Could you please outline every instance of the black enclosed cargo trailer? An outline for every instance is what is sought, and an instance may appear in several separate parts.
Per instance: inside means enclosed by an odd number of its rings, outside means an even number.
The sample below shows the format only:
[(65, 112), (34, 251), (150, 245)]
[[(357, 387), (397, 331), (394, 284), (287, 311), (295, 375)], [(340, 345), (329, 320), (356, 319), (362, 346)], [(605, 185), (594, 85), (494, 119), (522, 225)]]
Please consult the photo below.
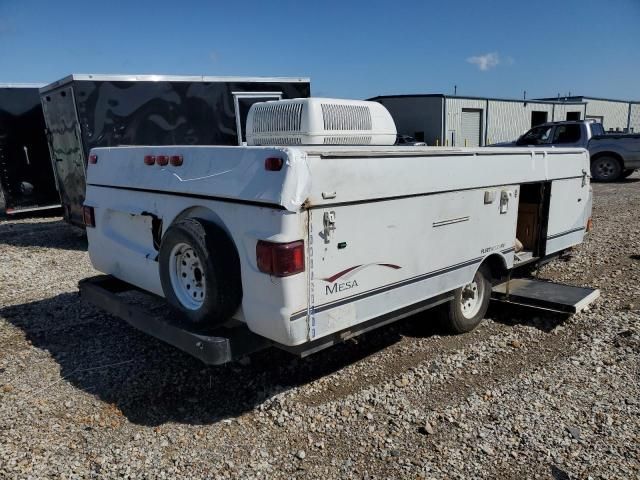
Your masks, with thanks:
[(45, 124), (38, 90), (40, 85), (2, 84), (0, 88), (0, 215), (35, 210), (59, 207), (60, 203), (53, 172), (45, 132)]
[(85, 196), (85, 170), (90, 150), (95, 147), (127, 145), (239, 145), (245, 140), (245, 124), (249, 106), (258, 101), (310, 97), (310, 79), (303, 78), (219, 77), (181, 76), (72, 75), (44, 87), (40, 91), (54, 167), (66, 221), (82, 226), (82, 206)]

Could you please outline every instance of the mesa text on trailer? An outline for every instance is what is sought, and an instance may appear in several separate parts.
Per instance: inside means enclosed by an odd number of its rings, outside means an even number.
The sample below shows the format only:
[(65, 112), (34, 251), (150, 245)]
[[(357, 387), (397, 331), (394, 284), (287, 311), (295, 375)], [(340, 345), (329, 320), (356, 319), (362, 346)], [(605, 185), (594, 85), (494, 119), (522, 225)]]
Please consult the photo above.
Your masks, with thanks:
[[(467, 149), (392, 146), (396, 132), (388, 112), (378, 103), (325, 99), (306, 99), (259, 103), (252, 107), (247, 123), (248, 141), (262, 146), (232, 147), (123, 147), (94, 149), (95, 162), (89, 165), (85, 216), (91, 261), (98, 270), (166, 299), (178, 312), (185, 328), (200, 329), (234, 319), (254, 333), (284, 348), (314, 348), (336, 337), (345, 338), (368, 325), (394, 320), (443, 302), (451, 329), (460, 333), (474, 329), (486, 312), (493, 284), (502, 281), (513, 268), (546, 260), (581, 242), (590, 223), (591, 197), (588, 155), (584, 149), (481, 148)], [(358, 146), (336, 144), (358, 142)]]

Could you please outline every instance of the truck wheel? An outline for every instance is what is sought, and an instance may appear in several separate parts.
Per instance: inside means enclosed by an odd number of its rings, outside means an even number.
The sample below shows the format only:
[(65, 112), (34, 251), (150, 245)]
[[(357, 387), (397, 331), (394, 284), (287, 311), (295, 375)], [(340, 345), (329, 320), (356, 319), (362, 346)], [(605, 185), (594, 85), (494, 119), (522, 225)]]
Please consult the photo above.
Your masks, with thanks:
[(616, 158), (609, 156), (601, 156), (591, 161), (591, 174), (594, 180), (602, 182), (611, 182), (619, 179), (622, 173), (622, 168), (619, 162)]
[(165, 298), (178, 314), (179, 318), (189, 325), (195, 327), (203, 327), (223, 323), (231, 317), (240, 305), (242, 294), (239, 257), (235, 246), (224, 230), (212, 222), (196, 218), (186, 218), (169, 227), (162, 240), (158, 258), (161, 283)]
[(622, 173), (621, 178), (627, 178), (635, 172), (635, 169), (624, 169)]
[(455, 290), (454, 295), (454, 299), (447, 304), (443, 310), (442, 315), (442, 321), (445, 328), (453, 333), (463, 333), (468, 332), (476, 328), (480, 323), (486, 314), (488, 307), (492, 288), (490, 280), (491, 276), (489, 269), (483, 264), (476, 273), (471, 283)]

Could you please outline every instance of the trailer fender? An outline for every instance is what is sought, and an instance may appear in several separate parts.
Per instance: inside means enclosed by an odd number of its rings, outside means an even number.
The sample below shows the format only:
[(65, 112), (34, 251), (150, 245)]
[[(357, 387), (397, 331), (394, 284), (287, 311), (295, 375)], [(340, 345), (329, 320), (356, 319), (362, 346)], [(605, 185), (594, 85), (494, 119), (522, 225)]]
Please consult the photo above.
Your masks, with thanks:
[(493, 284), (497, 283), (508, 274), (508, 270), (509, 270), (507, 261), (505, 257), (502, 253), (493, 253), (485, 258), (481, 263), (478, 269), (482, 268), (482, 266), (487, 266), (492, 276), (491, 280)]

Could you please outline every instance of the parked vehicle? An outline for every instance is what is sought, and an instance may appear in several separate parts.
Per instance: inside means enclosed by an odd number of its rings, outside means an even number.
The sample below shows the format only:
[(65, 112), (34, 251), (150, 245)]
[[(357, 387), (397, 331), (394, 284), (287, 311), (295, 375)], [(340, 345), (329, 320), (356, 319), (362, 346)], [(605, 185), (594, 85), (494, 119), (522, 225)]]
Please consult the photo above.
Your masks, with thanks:
[(90, 150), (95, 147), (105, 147), (125, 145), (241, 145), (245, 138), (244, 126), (249, 108), (255, 102), (275, 99), (305, 97), (310, 96), (310, 82), (305, 78), (203, 77), (145, 75), (141, 76), (113, 75), (72, 75), (44, 87), (40, 90), (54, 166), (66, 221), (82, 226), (82, 206), (85, 196), (85, 171)]
[[(234, 319), (262, 339), (291, 351), (312, 352), (366, 330), (442, 303), (449, 328), (457, 333), (475, 329), (486, 312), (493, 284), (502, 282), (512, 269), (545, 261), (581, 242), (590, 225), (591, 199), (586, 150), (562, 148), (544, 152), (529, 148), (469, 149), (394, 146), (396, 131), (390, 116), (380, 103), (325, 99), (304, 99), (254, 104), (247, 123), (249, 145), (238, 147), (153, 146), (92, 149), (87, 172), (88, 185), (84, 212), (91, 261), (96, 269), (169, 301), (186, 331), (212, 328)], [(177, 345), (184, 341), (184, 331), (171, 326), (151, 327), (151, 320), (143, 320), (136, 326)], [(197, 355), (213, 343), (228, 346), (227, 340), (209, 341), (197, 335), (189, 348)], [(114, 312), (128, 315), (128, 308), (114, 307)]]
[(60, 207), (59, 197), (56, 187), (45, 132), (45, 125), (38, 91), (39, 85), (15, 84), (2, 84), (0, 88), (0, 215)]
[(396, 141), (396, 145), (403, 145), (426, 146), (426, 142), (416, 140), (414, 137), (408, 135), (404, 135), (398, 134), (397, 137)]
[(584, 121), (567, 121), (546, 123), (531, 129), (514, 142), (503, 144), (499, 144), (495, 146), (548, 146), (581, 147), (589, 150), (591, 160), (590, 164), (591, 174), (594, 180), (605, 182), (614, 181), (627, 177), (640, 167), (640, 134), (606, 134), (601, 124), (589, 119)]

